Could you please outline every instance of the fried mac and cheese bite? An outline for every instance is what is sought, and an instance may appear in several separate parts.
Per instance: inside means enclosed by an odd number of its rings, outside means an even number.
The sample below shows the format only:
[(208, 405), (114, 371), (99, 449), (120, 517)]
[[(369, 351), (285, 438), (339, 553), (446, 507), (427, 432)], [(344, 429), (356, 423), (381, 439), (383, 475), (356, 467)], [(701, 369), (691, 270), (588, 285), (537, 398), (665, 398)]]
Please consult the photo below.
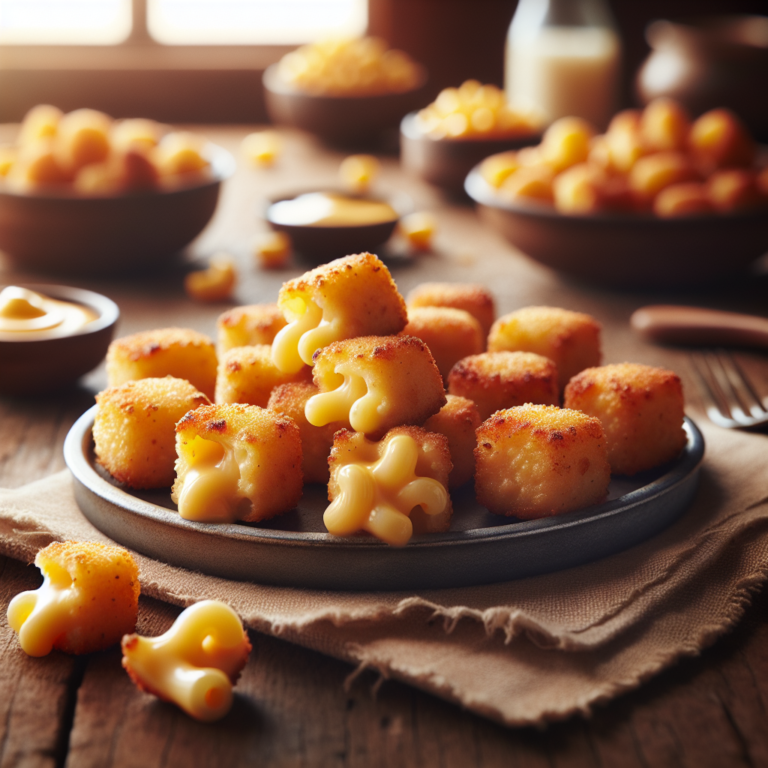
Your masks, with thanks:
[(117, 339), (110, 344), (106, 359), (108, 383), (111, 388), (131, 380), (169, 376), (185, 379), (210, 398), (214, 397), (217, 368), (217, 357), (213, 341), (207, 336), (194, 330), (181, 328), (166, 328), (141, 332)]
[(609, 460), (613, 474), (631, 475), (657, 466), (676, 458), (685, 446), (687, 439), (683, 428), (684, 402), (681, 379), (670, 370), (639, 364), (623, 363), (586, 369), (572, 379), (565, 390), (565, 407), (577, 409), (599, 419), (605, 432)]
[(472, 479), (475, 467), (474, 450), (476, 443), (476, 431), (482, 422), (475, 402), (467, 398), (448, 394), (446, 405), (436, 414), (430, 417), (422, 426), (426, 431), (439, 433), (446, 436), (453, 466), (449, 478), (448, 486), (451, 490), (460, 487)]
[(446, 401), (442, 378), (432, 355), (424, 341), (411, 336), (366, 336), (335, 342), (321, 350), (315, 355), (314, 382), (320, 391), (306, 403), (306, 418), (312, 425), (321, 426), (336, 421), (348, 423), (353, 430), (364, 433), (375, 440), (394, 426), (420, 424), (443, 407)]
[(286, 325), (286, 321), (277, 303), (240, 306), (224, 312), (217, 320), (217, 340), (218, 350), (220, 354), (237, 347), (265, 344), (271, 345), (278, 332)]
[(38, 590), (22, 592), (11, 600), (7, 613), (9, 624), (18, 635), (21, 647), (27, 654), (37, 657), (47, 655), (53, 649), (76, 655), (102, 650), (119, 641), (123, 634), (134, 631), (137, 618), (140, 587), (138, 567), (128, 551), (120, 547), (94, 542), (68, 542), (53, 542), (38, 552), (34, 562), (44, 575), (44, 582)]
[(528, 404), (497, 412), (477, 430), (475, 489), (478, 501), (493, 513), (527, 520), (562, 514), (602, 502), (607, 496), (610, 479), (610, 467), (607, 460), (606, 441), (600, 421), (579, 411), (541, 405)]
[(558, 374), (557, 367), (549, 358), (530, 352), (489, 352), (467, 357), (455, 364), (448, 377), (448, 390), (450, 394), (468, 398), (474, 402), (483, 421), (496, 411), (527, 403), (550, 405), (559, 405)]
[(482, 329), (478, 321), (466, 311), (447, 307), (413, 307), (408, 310), (408, 322), (402, 334), (418, 337), (427, 344), (445, 381), (452, 367), (462, 358), (483, 352), (485, 344)]
[(488, 352), (509, 351), (523, 351), (532, 352), (548, 358), (556, 364), (559, 377), (559, 387), (562, 392), (569, 379), (583, 369), (599, 365), (601, 360), (601, 327), (592, 317), (586, 314), (553, 307), (531, 306), (506, 314), (495, 322), (489, 334)]
[(390, 430), (380, 442), (369, 441), (363, 434), (342, 430), (336, 433), (329, 463), (331, 474), (328, 490), (330, 505), (324, 513), (324, 522), (329, 532), (338, 536), (348, 536), (364, 530), (392, 546), (404, 546), (414, 533), (442, 532), (448, 529), (452, 512), (451, 499), (446, 489), (451, 468), (447, 437), (416, 427), (398, 427)]
[(346, 422), (332, 422), (320, 427), (310, 424), (305, 415), (306, 404), (309, 399), (319, 393), (318, 389), (311, 381), (282, 384), (273, 389), (268, 402), (268, 409), (289, 417), (296, 423), (300, 431), (302, 446), (304, 483), (328, 483), (329, 478), (328, 458), (332, 447), (335, 432), (347, 426)]
[(257, 406), (235, 404), (204, 406), (189, 412), (177, 425), (177, 478), (172, 490), (172, 497), (182, 518), (205, 522), (258, 522), (275, 516), (295, 507), (302, 495), (302, 453), (299, 429), (291, 419)]
[(131, 488), (144, 489), (170, 487), (175, 480), (176, 440), (175, 424), (188, 412), (200, 406), (210, 404), (210, 400), (187, 381), (169, 376), (162, 378), (149, 378), (132, 381), (106, 390), (96, 395), (97, 408), (93, 428), (96, 461), (115, 479)]
[(124, 636), (121, 645), (123, 655), (122, 664), (133, 681), (140, 689), (163, 700), (173, 702), (195, 719), (209, 723), (221, 718), (232, 708), (232, 689), (248, 660), (252, 647), (238, 615), (225, 603), (215, 600), (203, 600), (185, 609), (166, 633), (157, 637), (144, 637), (134, 634)]
[(305, 365), (297, 373), (283, 373), (272, 363), (271, 346), (267, 344), (260, 345), (236, 347), (223, 354), (219, 364), (217, 376), (215, 398), (216, 403), (238, 403), (254, 405), (266, 408), (272, 391), (277, 385), (297, 381), (307, 381), (311, 379), (311, 369)]
[(496, 318), (495, 301), (490, 291), (480, 284), (449, 283), (420, 283), (409, 293), (407, 299), (408, 307), (423, 307), (434, 306), (449, 307), (466, 311), (478, 320), (486, 337)]
[(349, 338), (372, 335), (385, 336), (398, 333), (405, 327), (407, 320), (405, 304), (386, 266), (373, 254), (361, 253), (332, 261), (283, 284), (277, 302), (288, 323), (277, 335), (272, 346), (273, 362), (283, 372), (296, 372), (305, 364), (311, 365), (315, 352), (333, 342)]

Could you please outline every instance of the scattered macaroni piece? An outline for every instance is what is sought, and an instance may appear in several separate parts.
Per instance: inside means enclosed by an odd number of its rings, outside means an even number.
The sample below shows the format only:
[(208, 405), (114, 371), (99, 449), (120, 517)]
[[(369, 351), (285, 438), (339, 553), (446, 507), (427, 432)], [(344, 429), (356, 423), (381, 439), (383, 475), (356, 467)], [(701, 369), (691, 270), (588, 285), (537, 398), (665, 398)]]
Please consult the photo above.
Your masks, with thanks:
[(215, 600), (205, 600), (197, 603), (184, 610), (165, 634), (152, 638), (131, 634), (122, 638), (123, 666), (135, 684), (142, 690), (163, 700), (173, 702), (195, 719), (210, 722), (220, 719), (231, 709), (233, 695), (232, 689), (247, 661), (252, 647), (238, 615), (226, 604)]
[(187, 274), (184, 281), (185, 291), (190, 298), (202, 302), (214, 302), (226, 300), (230, 298), (237, 280), (237, 272), (234, 260), (226, 254), (218, 254), (210, 260), (209, 268)]
[(218, 334), (217, 338), (218, 350), (222, 353), (235, 347), (263, 344), (271, 345), (276, 335), (287, 323), (276, 304), (260, 304), (236, 307), (225, 312), (217, 320)]
[(263, 268), (272, 269), (282, 268), (286, 265), (290, 257), (292, 250), (292, 244), (289, 236), (283, 232), (276, 231), (267, 233), (257, 238), (254, 248), (254, 256), (259, 266)]
[(185, 415), (176, 426), (178, 459), (176, 463), (177, 478), (172, 489), (172, 496), (182, 518), (204, 522), (256, 522), (270, 518), (295, 507), (302, 495), (302, 450), (299, 429), (291, 419), (256, 406), (234, 404), (199, 407)]
[(7, 615), (10, 626), (18, 634), (21, 647), (30, 656), (45, 656), (54, 648), (70, 654), (82, 654), (104, 649), (119, 641), (122, 635), (135, 629), (140, 589), (138, 567), (128, 551), (119, 547), (93, 542), (55, 542), (40, 550), (34, 561), (43, 574), (44, 582), (38, 590), (22, 592), (14, 597), (9, 604)]
[[(400, 427), (390, 431), (378, 444), (370, 441), (360, 434), (342, 430), (336, 434), (330, 464), (329, 500), (333, 503), (325, 510), (323, 521), (332, 535), (347, 536), (364, 530), (393, 546), (404, 546), (414, 533), (447, 530), (452, 510), (450, 497), (446, 489), (451, 465), (446, 437), (415, 427)], [(418, 526), (415, 515), (415, 507), (421, 507)]]
[(604, 428), (609, 463), (614, 474), (632, 475), (670, 461), (679, 455), (687, 440), (683, 427), (684, 407), (682, 384), (680, 378), (670, 370), (638, 364), (623, 363), (592, 368), (583, 371), (572, 379), (565, 390), (565, 406), (581, 411), (600, 420)]
[(601, 327), (590, 315), (558, 308), (546, 307), (526, 307), (503, 316), (494, 323), (488, 338), (488, 348), (489, 352), (506, 351), (523, 351), (532, 352), (548, 358), (556, 364), (559, 377), (559, 387), (561, 391), (573, 375), (586, 368), (599, 365), (601, 360)]
[(142, 332), (117, 339), (110, 344), (106, 358), (108, 385), (112, 387), (132, 380), (170, 376), (186, 379), (210, 398), (214, 397), (217, 368), (217, 358), (214, 343), (206, 335), (190, 329), (166, 328)]
[(248, 134), (242, 141), (241, 146), (241, 150), (243, 154), (253, 165), (265, 167), (273, 165), (279, 157), (282, 147), (282, 141), (280, 135), (276, 131), (270, 130), (264, 130)]
[(339, 175), (343, 185), (357, 194), (363, 194), (368, 191), (378, 175), (380, 170), (380, 163), (374, 155), (361, 154), (346, 157), (341, 163), (339, 169)]
[(93, 428), (96, 460), (113, 478), (130, 487), (142, 489), (171, 487), (175, 478), (175, 424), (189, 411), (211, 402), (188, 381), (168, 376), (163, 378), (148, 378), (127, 382), (119, 386), (110, 388), (96, 395), (97, 408)]
[(426, 344), (415, 336), (359, 337), (333, 343), (319, 351), (315, 356), (314, 381), (320, 391), (306, 403), (306, 417), (310, 424), (320, 427), (337, 420), (350, 425), (352, 429), (374, 438), (379, 437), (395, 426), (422, 423), (446, 403), (442, 377)]
[(467, 80), (458, 88), (447, 88), (442, 90), (434, 102), (418, 112), (416, 122), (422, 133), (437, 139), (448, 138), (458, 139), (469, 138), (494, 138), (524, 136), (534, 134), (537, 130), (539, 122), (533, 115), (514, 110), (507, 104), (503, 90), (493, 85), (483, 85), (475, 80)]
[(420, 68), (404, 52), (387, 48), (384, 40), (373, 37), (327, 40), (302, 46), (282, 58), (279, 64), (279, 73), (282, 80), (303, 91), (313, 94), (359, 96), (408, 91), (418, 86), (421, 78)]
[(279, 369), (286, 372), (296, 372), (306, 364), (312, 364), (314, 354), (333, 341), (374, 334), (383, 336), (400, 332), (405, 326), (407, 319), (405, 304), (387, 268), (376, 255), (362, 253), (332, 261), (283, 284), (278, 297), (278, 304), (289, 324), (278, 333), (272, 347), (272, 359)]
[(429, 212), (417, 212), (407, 215), (401, 218), (398, 223), (397, 228), (398, 233), (403, 237), (412, 248), (418, 251), (428, 251), (432, 248), (432, 243), (437, 227), (434, 215)]
[(497, 412), (480, 426), (477, 433), (475, 488), (478, 501), (493, 513), (527, 520), (562, 514), (602, 502), (607, 496), (610, 479), (610, 468), (606, 456), (606, 441), (600, 421), (579, 411), (558, 408), (554, 406), (528, 404)]

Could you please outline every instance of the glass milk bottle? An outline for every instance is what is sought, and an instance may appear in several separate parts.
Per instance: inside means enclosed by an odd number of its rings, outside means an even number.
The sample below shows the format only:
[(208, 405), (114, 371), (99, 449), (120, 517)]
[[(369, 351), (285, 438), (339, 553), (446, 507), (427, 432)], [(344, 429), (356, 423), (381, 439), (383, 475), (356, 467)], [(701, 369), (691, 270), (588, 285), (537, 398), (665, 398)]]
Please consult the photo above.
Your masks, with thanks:
[(621, 42), (609, 9), (604, 0), (520, 0), (508, 32), (505, 69), (505, 88), (508, 100), (513, 108), (536, 112), (548, 123), (560, 117), (571, 115), (587, 118), (597, 129), (603, 130), (618, 107), (618, 94), (621, 59)]

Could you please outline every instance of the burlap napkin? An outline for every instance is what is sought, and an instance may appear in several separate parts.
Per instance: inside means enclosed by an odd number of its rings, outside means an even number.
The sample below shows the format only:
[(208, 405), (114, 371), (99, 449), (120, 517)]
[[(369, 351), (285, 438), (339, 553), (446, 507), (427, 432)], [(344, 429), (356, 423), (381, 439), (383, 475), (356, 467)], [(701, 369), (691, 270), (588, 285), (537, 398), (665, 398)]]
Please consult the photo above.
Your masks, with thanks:
[[(224, 580), (175, 568), (137, 554), (143, 593), (182, 606), (207, 597), (225, 600), (236, 609), (250, 628), (279, 636), (356, 664), (357, 669), (371, 667), (509, 725), (540, 723), (583, 711), (637, 685), (685, 654), (695, 654), (734, 624), (742, 614), (752, 591), (768, 577), (768, 436), (724, 431), (699, 420), (707, 445), (699, 491), (691, 508), (675, 525), (646, 543), (602, 561), (550, 575), (482, 587), (403, 593), (338, 593), (270, 587)], [(69, 473), (63, 472), (17, 490), (0, 490), (0, 553), (30, 562), (39, 548), (56, 539), (107, 540), (81, 514), (73, 498)]]

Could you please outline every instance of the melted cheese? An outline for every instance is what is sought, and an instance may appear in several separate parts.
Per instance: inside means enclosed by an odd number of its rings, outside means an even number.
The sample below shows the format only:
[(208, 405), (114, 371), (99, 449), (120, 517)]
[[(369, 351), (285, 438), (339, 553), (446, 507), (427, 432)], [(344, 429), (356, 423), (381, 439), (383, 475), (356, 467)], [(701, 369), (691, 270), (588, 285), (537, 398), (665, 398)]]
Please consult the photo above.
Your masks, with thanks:
[[(354, 405), (367, 394), (367, 386), (363, 377), (351, 374), (343, 377), (343, 381), (340, 386), (328, 392), (322, 392), (310, 397), (305, 406), (305, 415), (309, 423), (317, 427), (324, 426), (335, 421), (349, 423), (350, 412)], [(365, 431), (354, 427), (355, 431)]]
[(149, 638), (133, 635), (123, 638), (123, 664), (144, 688), (175, 703), (193, 717), (203, 721), (213, 721), (222, 717), (229, 711), (232, 701), (232, 680), (244, 666), (250, 647), (238, 616), (228, 605), (217, 601), (210, 600), (197, 603), (182, 612), (169, 630), (159, 637)]
[(19, 334), (20, 337), (29, 338), (29, 334), (43, 332), (47, 335), (65, 336), (76, 332), (99, 317), (94, 311), (82, 305), (50, 298), (18, 286), (8, 286), (0, 292), (0, 334)]
[(73, 586), (72, 579), (65, 569), (58, 567), (49, 567), (44, 576), (44, 582), (38, 590), (22, 592), (14, 597), (8, 606), (7, 617), (11, 628), (18, 634), (21, 647), (28, 655), (37, 657), (46, 655), (51, 652), (54, 642), (60, 637), (77, 628), (78, 612), (82, 598), (78, 589)]
[(409, 515), (416, 506), (421, 506), (427, 515), (434, 515), (443, 512), (448, 502), (448, 493), (442, 484), (432, 478), (420, 477), (415, 474), (419, 448), (414, 439), (407, 435), (397, 435), (390, 440), (383, 457), (371, 463), (353, 461), (339, 468), (336, 479), (341, 491), (324, 513), (324, 523), (331, 534), (345, 537), (363, 529), (390, 545), (403, 546), (411, 538), (413, 530)]
[(235, 522), (238, 518), (238, 508), (244, 497), (239, 491), (240, 470), (233, 450), (217, 442), (202, 439), (198, 435), (185, 453), (187, 468), (183, 475), (183, 485), (178, 501), (178, 510), (181, 518), (203, 522)]

